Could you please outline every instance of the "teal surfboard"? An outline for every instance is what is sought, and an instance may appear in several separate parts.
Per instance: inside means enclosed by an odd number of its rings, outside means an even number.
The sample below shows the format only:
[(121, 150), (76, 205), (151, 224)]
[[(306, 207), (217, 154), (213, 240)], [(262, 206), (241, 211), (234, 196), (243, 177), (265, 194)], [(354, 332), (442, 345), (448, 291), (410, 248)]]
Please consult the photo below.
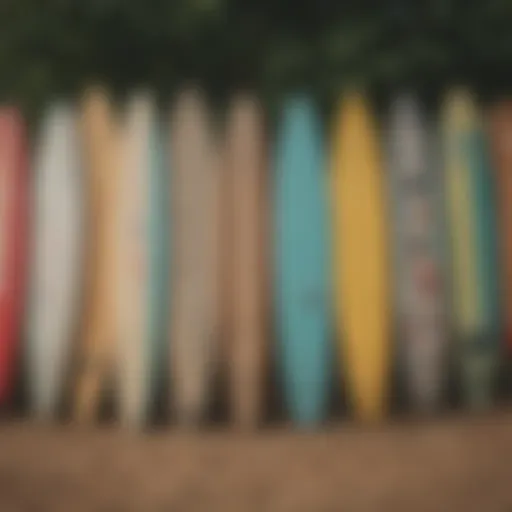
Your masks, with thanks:
[(498, 279), (497, 233), (493, 177), (480, 113), (474, 98), (467, 90), (452, 90), (445, 100), (443, 112), (444, 171), (445, 175), (451, 263), (453, 324), (459, 350), (457, 354), (460, 365), (462, 392), (465, 402), (472, 407), (483, 407), (491, 402), (496, 365), (500, 325)]
[(330, 320), (328, 222), (326, 179), (324, 152), (319, 118), (312, 101), (307, 97), (295, 97), (285, 102), (276, 152), (275, 172), (274, 207), (275, 294), (276, 298), (279, 357), (286, 406), (293, 421), (300, 425), (309, 426), (319, 423), (326, 415), (328, 393), (331, 325)]
[(471, 177), (473, 184), (474, 222), (476, 253), (476, 271), (482, 319), (481, 332), (473, 339), (474, 351), (479, 357), (472, 357), (470, 350), (463, 359), (464, 383), (469, 400), (481, 404), (489, 403), (493, 385), (492, 382), (496, 369), (500, 335), (500, 306), (497, 225), (497, 218), (494, 175), (491, 165), (487, 137), (481, 125), (467, 135), (466, 150), (469, 156)]

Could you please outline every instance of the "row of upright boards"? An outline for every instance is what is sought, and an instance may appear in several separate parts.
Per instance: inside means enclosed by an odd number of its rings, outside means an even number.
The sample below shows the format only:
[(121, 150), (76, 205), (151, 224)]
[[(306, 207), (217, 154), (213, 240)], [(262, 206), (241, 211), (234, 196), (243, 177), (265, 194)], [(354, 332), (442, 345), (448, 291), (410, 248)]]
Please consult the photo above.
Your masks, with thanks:
[(388, 406), (392, 363), (400, 360), (411, 405), (421, 411), (432, 410), (442, 404), (448, 359), (455, 354), (458, 378), (468, 406), (489, 404), (502, 340), (512, 336), (512, 103), (502, 102), (483, 115), (469, 91), (453, 89), (445, 98), (439, 117), (428, 116), (414, 94), (398, 95), (379, 126), (364, 93), (345, 93), (333, 119), (332, 129), (326, 130), (310, 97), (297, 95), (284, 100), (275, 138), (270, 140), (263, 109), (257, 99), (247, 94), (234, 98), (222, 123), (216, 123), (198, 89), (183, 90), (166, 116), (147, 93), (134, 94), (119, 111), (101, 89), (89, 89), (78, 105), (52, 104), (43, 117), (32, 146), (17, 108), (0, 109), (0, 400), (5, 404), (12, 394), (17, 369), (23, 357), (31, 409), (35, 417), (52, 418), (63, 400), (69, 402), (76, 421), (93, 421), (106, 390), (114, 389), (121, 423), (138, 428), (146, 423), (158, 390), (167, 385), (170, 409), (177, 422), (195, 426), (207, 416), (217, 375), (222, 372), (233, 421), (242, 426), (256, 426), (266, 409), (264, 388), (273, 367), (290, 417), (299, 425), (316, 425), (325, 418), (334, 375), (341, 375), (352, 413), (362, 421), (384, 418)]

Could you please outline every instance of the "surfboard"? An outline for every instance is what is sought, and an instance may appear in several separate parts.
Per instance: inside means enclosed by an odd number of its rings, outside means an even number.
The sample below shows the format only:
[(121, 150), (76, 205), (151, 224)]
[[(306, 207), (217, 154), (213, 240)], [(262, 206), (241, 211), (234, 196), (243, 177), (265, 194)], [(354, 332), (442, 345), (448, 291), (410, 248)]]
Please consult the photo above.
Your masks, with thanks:
[(164, 165), (155, 102), (149, 93), (142, 92), (131, 97), (127, 106), (123, 130), (122, 165), (119, 183), (118, 222), (118, 260), (117, 290), (118, 326), (116, 332), (118, 347), (117, 365), (119, 381), (121, 423), (129, 427), (142, 427), (147, 420), (158, 374), (158, 362), (162, 354), (162, 347), (166, 334), (164, 326), (165, 296), (167, 281), (165, 270), (167, 264), (164, 253), (166, 249), (165, 198)]
[(11, 106), (1, 106), (0, 111), (0, 405), (7, 403), (11, 397), (15, 379), (15, 371), (22, 325), (22, 318), (24, 306), (26, 273), (28, 210), (28, 163), (26, 133), (24, 121), (19, 110)]
[(197, 89), (189, 88), (180, 93), (174, 105), (171, 122), (171, 212), (173, 231), (173, 247), (171, 267), (172, 294), (171, 299), (171, 336), (170, 357), (171, 379), (171, 398), (178, 422), (187, 426), (195, 426), (205, 418), (211, 397), (211, 388), (218, 354), (217, 350), (219, 321), (219, 282), (220, 278), (219, 247), (220, 212), (219, 199), (219, 186), (220, 180), (218, 148), (215, 139), (212, 121), (203, 96)]
[(415, 408), (422, 411), (433, 410), (440, 402), (444, 372), (444, 360), (447, 344), (444, 311), (442, 244), (443, 230), (439, 213), (442, 176), (435, 167), (431, 156), (433, 149), (425, 115), (415, 94), (402, 94), (395, 98), (390, 107), (387, 134), (387, 179), (390, 186), (390, 208), (392, 215), (395, 308), (405, 376), (410, 400)]
[(106, 92), (100, 88), (90, 88), (83, 96), (81, 107), (81, 137), (83, 149), (86, 181), (87, 207), (87, 219), (85, 272), (87, 285), (82, 318), (81, 343), (78, 360), (78, 378), (75, 401), (75, 418), (82, 422), (91, 422), (97, 414), (107, 384), (112, 383), (116, 335), (116, 308), (115, 304), (116, 286), (116, 222), (117, 214), (115, 206), (118, 199), (119, 153), (119, 139), (118, 128), (112, 105)]
[(55, 415), (64, 396), (66, 377), (70, 366), (77, 326), (82, 280), (81, 266), (82, 260), (83, 211), (82, 182), (83, 178), (77, 129), (77, 118), (75, 110), (69, 104), (60, 103), (49, 106), (40, 128), (40, 134), (34, 162), (34, 178), (32, 196), (32, 210), (33, 242), (31, 254), (30, 309), (28, 331), (27, 356), (28, 382), (32, 409), (35, 415), (42, 419), (48, 419)]
[(512, 100), (503, 100), (492, 106), (488, 120), (489, 137), (491, 146), (493, 166), (495, 173), (495, 184), (497, 191), (496, 197), (498, 201), (498, 215), (500, 266), (502, 279), (500, 289), (503, 302), (502, 306), (506, 345), (508, 349), (512, 348)]
[(469, 406), (478, 407), (488, 405), (492, 398), (493, 383), (496, 361), (499, 317), (498, 308), (497, 245), (492, 176), (481, 119), (475, 100), (467, 90), (455, 89), (446, 94), (442, 110), (445, 168), (452, 257), (454, 327), (459, 344), (463, 395)]
[(376, 124), (367, 99), (363, 94), (353, 91), (346, 94), (341, 103), (335, 122), (332, 152), (332, 206), (334, 229), (334, 244), (335, 304), (338, 340), (341, 358), (346, 377), (348, 396), (357, 418), (364, 421), (380, 420), (386, 412), (389, 390), (389, 369), (391, 357), (390, 322), (390, 280), (388, 262), (388, 220), (386, 207), (383, 169), (384, 165), (377, 135)]
[(250, 95), (239, 94), (232, 100), (227, 117), (223, 201), (225, 205), (222, 226), (224, 230), (223, 245), (225, 252), (229, 252), (223, 286), (226, 291), (226, 315), (229, 323), (226, 334), (228, 339), (229, 386), (232, 417), (237, 425), (243, 427), (254, 427), (261, 419), (263, 406), (264, 362), (266, 351), (266, 337), (265, 296), (267, 275), (265, 265), (266, 252), (265, 243), (265, 186), (267, 163), (264, 145), (263, 113), (257, 99)]
[(312, 100), (306, 96), (297, 96), (287, 100), (283, 106), (282, 118), (277, 140), (274, 179), (274, 219), (275, 291), (279, 365), (281, 369), (285, 403), (292, 419), (298, 426), (309, 427), (317, 424), (325, 418), (327, 410), (330, 369), (330, 344), (329, 247), (328, 201), (326, 183), (326, 169), (320, 119)]

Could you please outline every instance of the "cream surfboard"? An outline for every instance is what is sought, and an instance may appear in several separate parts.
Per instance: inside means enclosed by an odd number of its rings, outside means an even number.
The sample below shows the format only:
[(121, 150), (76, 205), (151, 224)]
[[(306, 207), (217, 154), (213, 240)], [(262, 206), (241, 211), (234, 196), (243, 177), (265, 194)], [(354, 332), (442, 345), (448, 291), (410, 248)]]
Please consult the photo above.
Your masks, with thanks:
[(387, 179), (390, 186), (390, 209), (393, 214), (393, 229), (395, 300), (398, 334), (409, 398), (416, 409), (424, 411), (432, 409), (440, 403), (443, 379), (443, 363), (446, 355), (447, 337), (445, 329), (442, 260), (442, 248), (443, 231), (439, 212), (440, 206), (441, 174), (433, 164), (430, 134), (425, 114), (415, 95), (405, 93), (395, 98), (391, 105), (386, 135), (388, 160)]
[(390, 346), (389, 275), (387, 245), (387, 215), (385, 205), (383, 166), (375, 124), (368, 102), (362, 94), (351, 92), (342, 101), (335, 127), (332, 152), (332, 205), (334, 229), (334, 263), (335, 309), (338, 339), (350, 399), (356, 414), (361, 420), (379, 420), (386, 411), (389, 384)]
[(117, 191), (117, 183), (119, 171), (118, 150), (118, 131), (112, 105), (105, 91), (99, 88), (93, 88), (85, 93), (81, 107), (81, 134), (86, 178), (87, 208), (86, 259), (84, 268), (87, 286), (82, 322), (81, 345), (79, 349), (78, 378), (75, 406), (75, 418), (79, 421), (90, 422), (97, 415), (103, 393), (112, 376), (115, 347), (116, 312), (115, 308), (116, 246), (115, 230)]
[(82, 206), (83, 178), (79, 150), (76, 112), (69, 105), (57, 104), (50, 107), (41, 126), (40, 135), (34, 163), (33, 210), (33, 245), (31, 251), (32, 263), (27, 355), (28, 380), (32, 407), (35, 415), (45, 420), (55, 415), (63, 397), (66, 374), (70, 366), (80, 298), (83, 224)]
[(118, 349), (117, 362), (120, 418), (122, 423), (129, 427), (141, 427), (147, 420), (158, 369), (156, 363), (159, 356), (164, 335), (161, 318), (158, 314), (165, 298), (161, 292), (165, 291), (162, 256), (166, 227), (162, 223), (165, 212), (163, 173), (162, 149), (157, 139), (160, 135), (157, 122), (155, 101), (148, 92), (140, 92), (129, 99), (124, 119), (122, 151), (122, 165), (119, 184), (117, 231), (118, 240), (117, 263), (117, 302), (118, 314), (117, 343)]
[(171, 303), (171, 327), (170, 358), (172, 399), (177, 418), (181, 424), (196, 425), (204, 418), (210, 401), (214, 366), (217, 358), (217, 342), (219, 323), (219, 231), (220, 208), (219, 203), (219, 158), (211, 120), (204, 99), (198, 90), (190, 88), (185, 90), (178, 96), (172, 116), (171, 165), (172, 170), (171, 185), (172, 244), (171, 281), (172, 286)]
[(265, 265), (266, 253), (265, 240), (266, 226), (265, 201), (267, 161), (265, 153), (263, 115), (259, 102), (251, 95), (238, 95), (232, 100), (228, 114), (225, 151), (223, 189), (223, 250), (226, 255), (223, 286), (227, 303), (225, 311), (228, 324), (226, 329), (231, 413), (236, 424), (243, 427), (253, 427), (261, 420), (262, 408), (266, 328), (265, 307), (266, 276)]
[(443, 149), (449, 231), (451, 243), (451, 272), (453, 277), (452, 294), (455, 333), (458, 343), (463, 395), (466, 402), (473, 407), (487, 406), (491, 400), (497, 352), (498, 322), (497, 263), (494, 209), (495, 205), (492, 179), (481, 117), (474, 97), (466, 89), (453, 89), (446, 95), (442, 109)]

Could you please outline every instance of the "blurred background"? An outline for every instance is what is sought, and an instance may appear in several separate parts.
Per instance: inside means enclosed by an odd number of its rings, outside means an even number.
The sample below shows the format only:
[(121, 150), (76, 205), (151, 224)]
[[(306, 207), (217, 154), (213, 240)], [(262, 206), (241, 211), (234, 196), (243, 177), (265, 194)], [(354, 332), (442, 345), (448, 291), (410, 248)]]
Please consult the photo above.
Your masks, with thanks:
[[(217, 510), (254, 511), (430, 510), (499, 511), (512, 510), (512, 414), (510, 410), (510, 362), (503, 353), (499, 365), (495, 405), (484, 413), (471, 413), (460, 408), (460, 393), (451, 369), (444, 408), (431, 418), (408, 414), (399, 368), (393, 367), (391, 413), (384, 423), (360, 426), (347, 416), (346, 399), (337, 385), (330, 390), (329, 421), (316, 432), (296, 432), (289, 424), (272, 370), (265, 385), (265, 423), (254, 433), (232, 432), (228, 427), (224, 383), (218, 382), (206, 429), (192, 433), (166, 428), (165, 391), (154, 412), (149, 432), (135, 435), (112, 426), (112, 404), (106, 401), (99, 424), (94, 427), (69, 427), (66, 421), (40, 425), (27, 419), (25, 383), (20, 376), (14, 400), (0, 426), (0, 511), (74, 510), (169, 511)], [(448, 86), (465, 84), (485, 102), (512, 93), (512, 3), (508, 0), (432, 0), (428, 2), (395, 1), (201, 0), (90, 0), (86, 2), (59, 0), (2, 0), (0, 4), (0, 100), (19, 105), (34, 130), (44, 106), (57, 98), (77, 98), (90, 83), (102, 83), (120, 100), (139, 86), (149, 87), (165, 104), (187, 83), (199, 83), (216, 109), (223, 109), (234, 92), (247, 88), (260, 96), (271, 119), (277, 117), (282, 99), (291, 91), (304, 90), (314, 98), (328, 121), (342, 90), (353, 85), (366, 89), (377, 106), (384, 108), (396, 90), (413, 89), (427, 105), (436, 105)]]

